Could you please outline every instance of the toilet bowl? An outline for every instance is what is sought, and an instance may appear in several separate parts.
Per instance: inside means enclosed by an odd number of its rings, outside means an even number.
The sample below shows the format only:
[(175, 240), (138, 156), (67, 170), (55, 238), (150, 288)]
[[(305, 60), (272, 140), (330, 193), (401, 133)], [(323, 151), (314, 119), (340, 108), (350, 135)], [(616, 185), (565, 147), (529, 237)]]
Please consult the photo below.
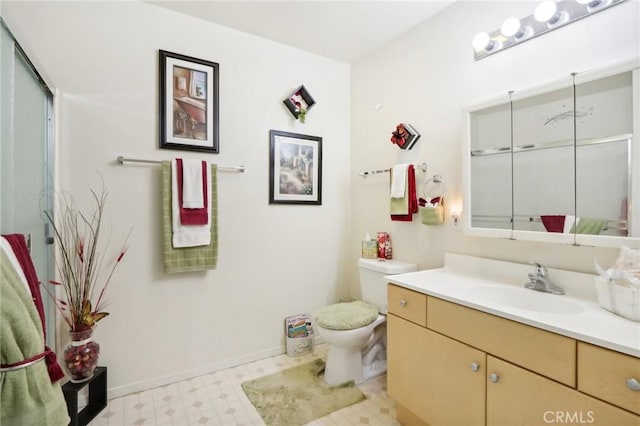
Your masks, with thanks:
[(326, 383), (333, 386), (352, 381), (358, 384), (375, 377), (386, 372), (386, 289), (387, 281), (383, 278), (387, 275), (416, 271), (418, 265), (393, 260), (379, 261), (375, 259), (359, 259), (360, 283), (363, 300), (329, 305), (318, 310), (314, 315), (315, 329), (328, 346), (324, 377)]

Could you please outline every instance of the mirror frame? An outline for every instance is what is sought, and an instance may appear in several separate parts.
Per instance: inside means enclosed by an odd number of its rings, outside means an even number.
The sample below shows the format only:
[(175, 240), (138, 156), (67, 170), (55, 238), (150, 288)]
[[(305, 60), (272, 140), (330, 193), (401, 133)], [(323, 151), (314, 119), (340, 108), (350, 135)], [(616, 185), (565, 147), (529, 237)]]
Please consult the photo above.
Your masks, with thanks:
[[(625, 72), (632, 72), (633, 108), (633, 120), (632, 153), (629, 166), (631, 178), (629, 182), (633, 194), (640, 194), (640, 56), (619, 63), (595, 70), (575, 73), (575, 81), (572, 75), (567, 76), (549, 83), (518, 91), (510, 92), (511, 96), (502, 95), (487, 101), (463, 108), (463, 176), (464, 191), (463, 196), (463, 230), (465, 235), (516, 240), (605, 247), (614, 247), (629, 246), (640, 249), (640, 236), (634, 237), (611, 236), (580, 234), (567, 234), (533, 231), (506, 229), (481, 228), (472, 226), (471, 189), (471, 114), (480, 110), (570, 87), (574, 84), (578, 85)], [(640, 195), (632, 200), (636, 208), (629, 208), (628, 213), (629, 232), (635, 232), (640, 235)]]

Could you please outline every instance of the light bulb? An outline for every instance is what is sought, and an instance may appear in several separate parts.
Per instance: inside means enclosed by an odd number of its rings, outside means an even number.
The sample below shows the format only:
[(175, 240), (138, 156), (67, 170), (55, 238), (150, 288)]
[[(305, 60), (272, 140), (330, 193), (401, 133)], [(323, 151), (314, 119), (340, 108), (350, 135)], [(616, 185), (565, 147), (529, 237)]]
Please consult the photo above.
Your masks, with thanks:
[(458, 206), (453, 206), (450, 212), (450, 217), (452, 218), (454, 226), (457, 226), (460, 220), (461, 216), (461, 208)]
[(537, 6), (534, 12), (534, 17), (537, 21), (542, 22), (547, 22), (553, 19), (557, 14), (557, 4), (553, 1), (548, 0), (544, 1)]
[(587, 5), (592, 8), (596, 6), (601, 3), (601, 0), (575, 0), (580, 4)]
[(501, 27), (501, 33), (506, 37), (510, 37), (514, 36), (518, 37), (517, 34), (522, 35), (521, 26), (521, 22), (518, 18), (510, 17), (504, 21)]
[(472, 41), (473, 48), (478, 51), (485, 50), (489, 50), (493, 47), (493, 43), (490, 38), (489, 34), (485, 32), (478, 32), (474, 37)]

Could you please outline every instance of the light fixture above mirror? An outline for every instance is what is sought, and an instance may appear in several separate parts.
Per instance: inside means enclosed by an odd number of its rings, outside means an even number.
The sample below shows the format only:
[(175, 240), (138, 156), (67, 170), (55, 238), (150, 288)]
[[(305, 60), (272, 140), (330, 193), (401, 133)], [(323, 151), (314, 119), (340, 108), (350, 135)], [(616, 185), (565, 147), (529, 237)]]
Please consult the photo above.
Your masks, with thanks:
[(520, 19), (513, 17), (507, 18), (498, 30), (491, 32), (480, 32), (475, 35), (472, 41), (474, 52), (474, 59), (478, 60), (540, 35), (621, 3), (627, 0), (565, 0), (559, 1), (545, 0), (538, 5), (532, 15)]

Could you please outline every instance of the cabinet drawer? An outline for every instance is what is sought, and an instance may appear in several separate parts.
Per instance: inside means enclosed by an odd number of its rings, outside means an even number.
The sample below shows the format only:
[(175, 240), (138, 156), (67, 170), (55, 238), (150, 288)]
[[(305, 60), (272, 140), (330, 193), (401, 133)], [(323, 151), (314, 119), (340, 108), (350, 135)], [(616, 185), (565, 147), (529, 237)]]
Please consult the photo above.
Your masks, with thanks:
[(501, 358), (507, 359), (516, 364), (572, 387), (576, 387), (576, 341), (570, 338), (489, 314), (480, 311), (428, 296), (427, 327), (431, 329)]
[(398, 316), (426, 328), (426, 302), (427, 298), (424, 294), (391, 284), (389, 284), (387, 297), (388, 305), (388, 312)]
[(627, 379), (634, 379), (640, 383), (640, 359), (586, 343), (578, 342), (578, 390), (591, 395), (636, 413), (640, 415), (640, 390), (633, 391), (627, 384)]

